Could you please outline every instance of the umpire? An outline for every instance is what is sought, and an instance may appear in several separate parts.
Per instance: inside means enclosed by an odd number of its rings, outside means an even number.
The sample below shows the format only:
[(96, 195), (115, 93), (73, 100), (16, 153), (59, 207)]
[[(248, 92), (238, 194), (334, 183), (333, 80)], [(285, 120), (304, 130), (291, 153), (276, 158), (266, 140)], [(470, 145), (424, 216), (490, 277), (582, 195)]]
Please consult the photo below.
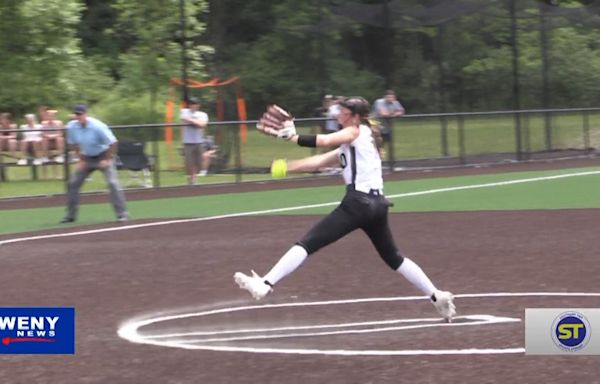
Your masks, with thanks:
[(111, 201), (119, 222), (123, 222), (128, 220), (124, 195), (118, 182), (117, 173), (113, 155), (116, 151), (118, 143), (116, 138), (108, 126), (100, 120), (87, 116), (87, 106), (80, 104), (73, 109), (74, 119), (67, 124), (67, 135), (68, 143), (76, 153), (79, 159), (78, 167), (70, 180), (68, 186), (68, 203), (66, 216), (62, 219), (60, 223), (70, 223), (76, 220), (79, 203), (80, 188), (88, 176), (95, 170), (100, 170), (104, 175), (110, 190)]

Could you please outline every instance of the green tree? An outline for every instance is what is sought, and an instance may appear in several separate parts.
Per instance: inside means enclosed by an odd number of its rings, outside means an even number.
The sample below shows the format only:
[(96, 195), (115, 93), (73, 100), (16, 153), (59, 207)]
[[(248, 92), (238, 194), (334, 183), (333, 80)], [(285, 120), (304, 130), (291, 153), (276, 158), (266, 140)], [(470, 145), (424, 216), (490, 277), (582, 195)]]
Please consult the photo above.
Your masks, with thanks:
[[(182, 64), (181, 53), (181, 41), (179, 1), (175, 0), (166, 1), (160, 0), (116, 0), (114, 6), (118, 13), (118, 24), (112, 35), (116, 38), (128, 41), (130, 46), (120, 56), (122, 80), (119, 87), (125, 94), (130, 95), (150, 93), (150, 110), (156, 109), (157, 93), (165, 89), (172, 77), (180, 77)], [(187, 60), (188, 78), (201, 79), (205, 77), (204, 62), (204, 56), (211, 53), (212, 49), (205, 45), (196, 44), (198, 37), (202, 34), (205, 28), (204, 24), (198, 21), (199, 14), (207, 11), (207, 3), (203, 0), (186, 0), (185, 5), (185, 13)]]
[(347, 40), (360, 41), (362, 32), (358, 24), (335, 15), (331, 11), (331, 1), (312, 1), (300, 2), (289, 0), (281, 0), (270, 2), (248, 1), (215, 2), (215, 13), (210, 16), (215, 19), (211, 24), (210, 36), (217, 52), (210, 68), (223, 76), (240, 75), (247, 101), (250, 116), (258, 114), (268, 102), (278, 102), (288, 106), (297, 114), (310, 115), (320, 103), (321, 93), (344, 94), (363, 94), (370, 97), (380, 93), (383, 81), (380, 76), (362, 67), (360, 62), (353, 60), (352, 53), (347, 47)]
[(118, 14), (116, 10), (113, 6), (114, 0), (85, 0), (85, 9), (83, 10), (81, 20), (78, 26), (78, 36), (81, 42), (81, 47), (83, 54), (101, 68), (105, 68), (114, 80), (120, 80), (119, 68), (120, 70), (119, 54), (124, 51), (130, 46), (132, 42), (125, 39), (116, 38), (114, 31), (116, 25)]
[[(541, 33), (545, 30), (549, 43), (546, 49), (548, 72), (547, 78), (550, 107), (573, 107), (598, 105), (600, 91), (598, 79), (598, 71), (600, 60), (597, 29), (592, 28), (595, 22), (600, 27), (600, 20), (576, 1), (561, 2), (562, 7), (545, 6), (546, 18), (545, 24), (540, 17), (540, 1), (524, 1), (519, 3), (517, 18), (519, 78), (521, 101), (521, 108), (543, 108), (543, 47), (541, 43)], [(482, 109), (510, 109), (512, 93), (512, 54), (508, 39), (509, 28), (506, 13), (506, 1), (499, 3), (486, 18), (486, 23), (474, 28), (479, 22), (475, 17), (460, 23), (460, 28), (468, 33), (455, 40), (461, 45), (468, 41), (477, 41), (477, 37), (481, 38), (478, 44), (470, 49), (464, 50), (463, 57), (470, 57), (461, 70), (464, 76), (470, 107)], [(473, 34), (473, 30), (479, 30), (479, 35)]]
[(0, 49), (3, 53), (3, 58), (0, 62), (0, 103), (5, 109), (20, 113), (28, 110), (32, 111), (39, 104), (63, 105), (79, 99), (89, 99), (98, 98), (103, 87), (108, 86), (108, 79), (82, 56), (76, 36), (76, 28), (79, 22), (82, 6), (78, 0), (28, 0), (19, 2), (8, 1), (0, 3), (0, 12), (3, 16), (3, 21), (0, 25)]

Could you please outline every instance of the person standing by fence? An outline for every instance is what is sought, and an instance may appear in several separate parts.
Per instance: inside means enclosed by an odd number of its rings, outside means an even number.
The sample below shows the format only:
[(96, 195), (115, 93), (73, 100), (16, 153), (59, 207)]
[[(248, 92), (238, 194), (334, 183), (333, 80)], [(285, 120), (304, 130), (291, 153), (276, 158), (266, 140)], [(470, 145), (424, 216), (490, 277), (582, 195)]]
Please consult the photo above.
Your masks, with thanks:
[(80, 104), (73, 109), (75, 119), (70, 121), (67, 125), (67, 134), (68, 144), (72, 147), (79, 159), (78, 167), (68, 183), (68, 203), (66, 216), (62, 219), (60, 223), (70, 223), (76, 220), (79, 204), (80, 188), (88, 176), (95, 170), (100, 170), (104, 175), (110, 190), (111, 202), (119, 222), (123, 222), (129, 219), (124, 196), (118, 181), (117, 172), (113, 156), (116, 152), (118, 143), (116, 138), (108, 126), (100, 120), (87, 116), (87, 106)]
[(180, 119), (185, 124), (182, 129), (182, 138), (185, 166), (189, 185), (196, 185), (197, 175), (202, 169), (204, 172), (203, 163), (203, 156), (205, 136), (204, 131), (208, 123), (208, 115), (204, 112), (199, 110), (200, 104), (197, 98), (191, 97), (188, 101), (188, 108), (181, 109)]
[(377, 99), (373, 104), (372, 115), (380, 122), (381, 128), (381, 134), (384, 144), (387, 144), (392, 160), (393, 158), (393, 127), (395, 119), (405, 114), (405, 109), (397, 99), (394, 90), (387, 90), (383, 98)]

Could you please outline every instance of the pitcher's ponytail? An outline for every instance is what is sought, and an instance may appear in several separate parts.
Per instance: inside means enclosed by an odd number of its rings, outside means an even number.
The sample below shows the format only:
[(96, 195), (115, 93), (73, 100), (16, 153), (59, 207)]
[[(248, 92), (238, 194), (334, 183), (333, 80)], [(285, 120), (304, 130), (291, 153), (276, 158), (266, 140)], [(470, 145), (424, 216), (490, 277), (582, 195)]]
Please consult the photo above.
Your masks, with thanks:
[(376, 145), (378, 151), (381, 152), (381, 150), (383, 146), (383, 138), (381, 132), (381, 125), (379, 121), (375, 119), (370, 118), (366, 118), (364, 124), (367, 125), (371, 129), (372, 135)]

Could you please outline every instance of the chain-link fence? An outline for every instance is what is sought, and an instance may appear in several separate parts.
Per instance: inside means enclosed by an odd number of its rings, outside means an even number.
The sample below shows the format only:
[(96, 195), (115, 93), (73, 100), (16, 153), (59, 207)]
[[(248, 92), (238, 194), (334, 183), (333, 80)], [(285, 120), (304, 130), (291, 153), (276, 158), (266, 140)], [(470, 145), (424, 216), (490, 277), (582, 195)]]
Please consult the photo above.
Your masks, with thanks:
[[(385, 171), (391, 172), (403, 169), (460, 166), (478, 164), (595, 156), (600, 145), (600, 108), (582, 108), (578, 109), (537, 110), (408, 115), (392, 120), (392, 137), (382, 148)], [(232, 183), (270, 179), (269, 168), (272, 161), (278, 158), (296, 159), (323, 152), (329, 149), (313, 149), (301, 147), (263, 135), (254, 129), (255, 121), (227, 121), (209, 123), (206, 135), (211, 138), (212, 152), (207, 174), (198, 177), (198, 184)], [(182, 147), (177, 137), (170, 144), (164, 140), (165, 124), (147, 124), (143, 125), (112, 126), (121, 143), (137, 143), (146, 162), (144, 166), (119, 164), (123, 187), (130, 188), (183, 186), (187, 184)], [(0, 151), (0, 179), (4, 185), (25, 180), (55, 181), (47, 184), (43, 194), (55, 194), (64, 192), (65, 184), (77, 161), (72, 152), (67, 151), (61, 156), (65, 161), (58, 163), (52, 159), (43, 163), (35, 162), (31, 153), (23, 154), (29, 160), (23, 165), (9, 153)], [(296, 118), (297, 132), (304, 134), (320, 134), (323, 118)], [(103, 177), (98, 176), (87, 190), (101, 190), (105, 189)], [(335, 173), (335, 169), (322, 169), (307, 177)], [(249, 127), (247, 134), (242, 134), (242, 123)], [(181, 125), (171, 125), (177, 133)]]

